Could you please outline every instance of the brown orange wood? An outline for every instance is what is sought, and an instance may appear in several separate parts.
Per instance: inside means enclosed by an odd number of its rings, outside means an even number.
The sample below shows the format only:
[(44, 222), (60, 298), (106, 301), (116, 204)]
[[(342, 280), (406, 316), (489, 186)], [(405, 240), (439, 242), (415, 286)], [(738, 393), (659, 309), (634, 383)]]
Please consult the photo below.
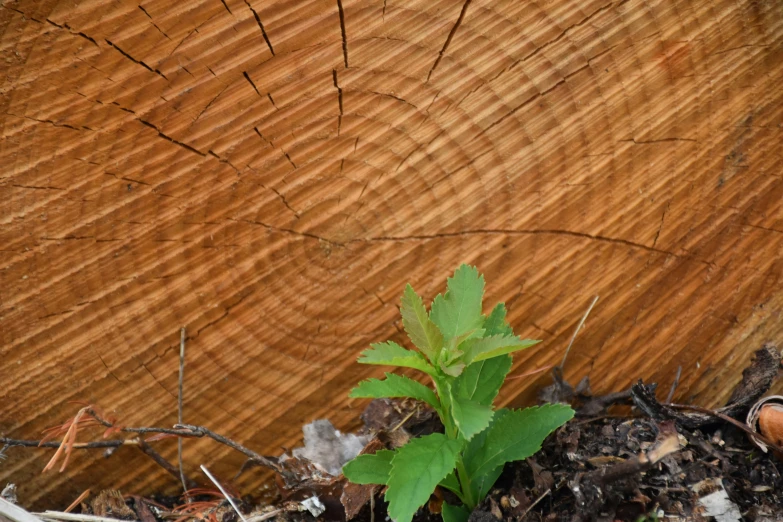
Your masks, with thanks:
[[(489, 301), (505, 300), (516, 332), (545, 342), (515, 359), (515, 374), (557, 363), (592, 296), (601, 295), (569, 355), (565, 374), (571, 381), (588, 374), (597, 393), (620, 389), (640, 377), (669, 386), (683, 366), (677, 401), (713, 405), (726, 399), (751, 353), (765, 341), (781, 341), (783, 294), (783, 11), (776, 1), (699, 0), (2, 0), (0, 24), (0, 434), (35, 439), (45, 427), (61, 423), (78, 410), (71, 399), (97, 403), (131, 425), (172, 425), (176, 420), (179, 327), (188, 327), (184, 421), (203, 424), (267, 455), (298, 443), (302, 423), (327, 416), (341, 429), (354, 429), (365, 402), (345, 398), (352, 383), (385, 370), (355, 364), (356, 355), (372, 341), (403, 340), (396, 304), (407, 281), (429, 300), (444, 287), (445, 278), (461, 261), (475, 264), (486, 274)], [(25, 506), (62, 507), (84, 490), (112, 487), (127, 493), (178, 492), (178, 483), (132, 448), (122, 448), (109, 459), (81, 451), (63, 474), (39, 474), (51, 452), (15, 449), (0, 467), (0, 482), (14, 481)], [(228, 479), (242, 462), (241, 456), (209, 441), (185, 441), (186, 472), (198, 478), (199, 463)], [(550, 378), (544, 373), (510, 382), (501, 395), (505, 403), (525, 404)], [(240, 479), (240, 489), (255, 491), (264, 475), (254, 470)], [(174, 443), (156, 443), (170, 460), (176, 455)]]

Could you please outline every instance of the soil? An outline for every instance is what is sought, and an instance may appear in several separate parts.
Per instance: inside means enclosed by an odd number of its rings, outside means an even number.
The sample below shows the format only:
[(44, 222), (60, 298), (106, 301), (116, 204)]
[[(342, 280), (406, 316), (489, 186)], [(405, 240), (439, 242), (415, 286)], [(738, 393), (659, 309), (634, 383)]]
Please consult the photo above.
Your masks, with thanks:
[[(648, 418), (617, 416), (589, 419), (575, 419), (547, 439), (541, 451), (527, 461), (508, 464), (496, 487), (471, 515), (470, 522), (527, 521), (594, 521), (679, 520), (703, 520), (705, 510), (699, 503), (700, 497), (722, 485), (731, 501), (736, 504), (744, 520), (753, 521), (783, 520), (783, 478), (779, 471), (783, 464), (770, 454), (763, 453), (750, 442), (745, 433), (733, 427), (719, 427), (710, 431), (677, 429), (683, 447), (643, 473), (633, 473), (589, 491), (582, 490), (587, 499), (579, 499), (573, 489), (592, 472), (618, 465), (650, 448), (670, 426), (663, 425)], [(441, 522), (440, 515), (432, 512), (432, 503), (417, 513), (416, 522)], [(374, 520), (385, 521), (386, 506), (380, 497), (376, 503)], [(370, 522), (368, 507), (355, 520), (362, 522)]]
[[(532, 521), (588, 521), (707, 520), (714, 516), (719, 522), (740, 520), (757, 521), (783, 520), (783, 462), (758, 448), (743, 430), (712, 415), (687, 413), (655, 400), (655, 386), (638, 383), (627, 391), (593, 398), (586, 380), (572, 388), (556, 370), (553, 374), (554, 385), (541, 392), (546, 399), (569, 400), (577, 409), (577, 417), (551, 435), (533, 459), (507, 464), (494, 489), (470, 516), (469, 522)], [(346, 509), (354, 522), (387, 522), (388, 518), (380, 486), (347, 486), (343, 479), (322, 474), (309, 461), (293, 458), (285, 464), (296, 480), (278, 476), (280, 495), (253, 514), (268, 513), (267, 519), (288, 522), (312, 522), (316, 518), (300, 508), (302, 499), (317, 494), (327, 509), (318, 519), (325, 521), (345, 521)], [(409, 438), (443, 430), (435, 413), (415, 401), (382, 399), (373, 401), (362, 416), (367, 432), (375, 435), (364, 451), (403, 445)], [(742, 420), (749, 406), (771, 387), (780, 366), (780, 354), (769, 345), (759, 350), (728, 404), (719, 410)], [(158, 505), (136, 496), (125, 498), (136, 516), (122, 518), (156, 522), (175, 499), (157, 499)], [(225, 501), (210, 496), (196, 499), (212, 502), (198, 513), (198, 519), (210, 522), (237, 522), (237, 517)], [(442, 522), (439, 509), (443, 501), (457, 502), (448, 491), (438, 491), (415, 516), (414, 522)], [(258, 499), (244, 498), (241, 503), (246, 513), (259, 504)], [(611, 415), (618, 404), (634, 404), (634, 409), (619, 405), (628, 415)], [(97, 513), (100, 507), (83, 504), (82, 512)], [(721, 498), (717, 506), (707, 500)]]

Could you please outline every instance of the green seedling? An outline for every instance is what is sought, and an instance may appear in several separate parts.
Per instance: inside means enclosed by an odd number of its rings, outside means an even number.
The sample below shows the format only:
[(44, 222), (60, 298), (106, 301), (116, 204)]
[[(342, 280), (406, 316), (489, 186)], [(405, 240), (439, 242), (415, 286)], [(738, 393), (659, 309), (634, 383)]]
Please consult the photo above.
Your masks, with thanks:
[(555, 404), (518, 410), (493, 407), (493, 403), (512, 365), (511, 353), (534, 345), (540, 341), (517, 338), (507, 322), (505, 305), (499, 302), (486, 317), (482, 312), (484, 279), (473, 266), (461, 265), (447, 283), (447, 292), (435, 298), (428, 313), (419, 295), (408, 284), (402, 297), (401, 308), (403, 327), (418, 351), (409, 350), (391, 341), (371, 345), (359, 358), (360, 363), (412, 368), (425, 373), (431, 378), (435, 390), (407, 377), (388, 373), (384, 380), (372, 379), (361, 382), (349, 395), (354, 398), (410, 397), (427, 403), (436, 411), (445, 428), (445, 434), (437, 433), (414, 439), (396, 450), (381, 450), (373, 454), (359, 456), (343, 467), (344, 475), (353, 483), (387, 485), (385, 498), (389, 505), (389, 516), (396, 522), (410, 522), (417, 509), (426, 502), (437, 486), (452, 490), (461, 501), (461, 505), (442, 504), (444, 522), (465, 522), (473, 508), (484, 498), (501, 473), (505, 463), (527, 458), (537, 452), (546, 436), (573, 417), (574, 411), (566, 405)]

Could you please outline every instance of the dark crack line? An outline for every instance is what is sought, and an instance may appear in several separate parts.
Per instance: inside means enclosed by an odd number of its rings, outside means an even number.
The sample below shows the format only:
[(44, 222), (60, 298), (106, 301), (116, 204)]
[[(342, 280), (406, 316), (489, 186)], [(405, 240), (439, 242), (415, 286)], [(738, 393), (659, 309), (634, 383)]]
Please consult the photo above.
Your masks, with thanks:
[(226, 85), (200, 112), (197, 116), (193, 121), (196, 122), (222, 94), (228, 87), (228, 85)]
[[(610, 3), (598, 9), (579, 22), (571, 25), (563, 31), (555, 38), (546, 42), (527, 55), (508, 66), (487, 81), (486, 83), (491, 83), (498, 78), (521, 63), (523, 63), (535, 56), (544, 49), (560, 40), (572, 29), (583, 25), (599, 13), (611, 7), (614, 4)], [(466, 95), (460, 103), (467, 97)], [(623, 1), (618, 7), (624, 3)]]
[(279, 111), (280, 110), (277, 106), (271, 94), (272, 93), (267, 92), (267, 97), (275, 109)]
[(28, 189), (37, 190), (48, 190), (65, 191), (66, 189), (54, 187), (44, 186), (34, 186), (15, 184), (11, 184), (12, 187)]
[(99, 352), (96, 350), (95, 352), (99, 359), (102, 363), (110, 375), (116, 379), (119, 382), (124, 384), (124, 381), (123, 381), (116, 375), (114, 373), (109, 367), (104, 360)]
[(89, 41), (97, 47), (100, 47), (95, 40), (91, 37), (80, 31), (76, 31), (72, 28), (66, 23), (62, 25), (56, 23), (47, 17), (46, 21), (50, 24), (63, 30), (68, 31), (71, 35), (79, 36)]
[(221, 157), (212, 150), (208, 150), (208, 154), (212, 156), (218, 160), (220, 162), (225, 164), (229, 166), (235, 171), (237, 175), (241, 174), (240, 170), (235, 166), (228, 160)]
[(78, 131), (83, 130), (88, 130), (92, 131), (94, 130), (87, 127), (82, 126), (81, 128), (68, 124), (62, 123), (58, 123), (52, 120), (44, 119), (39, 119), (28, 116), (20, 115), (8, 112), (7, 115), (30, 120), (39, 123), (46, 123), (51, 125), (55, 127), (67, 128)]
[(258, 25), (262, 33), (262, 35), (272, 55), (275, 56), (275, 52), (261, 20), (258, 14), (251, 5), (248, 0), (243, 0), (253, 14)]
[(756, 47), (765, 48), (771, 46), (768, 44), (746, 44), (748, 45), (743, 45), (726, 49), (712, 53), (713, 55), (717, 55), (726, 53), (737, 50)]
[(603, 11), (612, 7), (614, 2), (610, 2), (610, 3), (599, 8), (579, 22), (571, 25), (564, 30), (556, 37), (539, 46), (532, 52), (520, 60), (523, 62), (533, 57), (543, 50), (551, 45), (556, 43), (562, 39), (566, 34), (574, 28), (582, 26), (594, 17)]
[[(324, 242), (336, 246), (344, 246), (342, 244), (308, 232), (301, 232), (288, 228), (284, 228), (276, 227), (260, 221), (245, 219), (238, 220), (249, 224), (261, 226), (273, 232), (279, 232)], [(236, 219), (227, 218), (236, 222)]]
[(344, 60), (344, 67), (347, 69), (349, 66), (348, 54), (347, 39), (347, 35), (345, 21), (345, 15), (342, 3), (342, 0), (337, 0), (338, 11), (341, 29), (342, 41), (342, 45)]
[[(478, 229), (466, 231), (447, 233), (442, 233), (430, 235), (395, 236), (374, 237), (352, 240), (348, 242), (384, 242), (426, 240), (481, 235), (558, 235), (574, 237), (615, 244), (619, 244), (651, 252), (672, 256), (676, 258), (691, 258), (691, 256), (684, 256), (668, 251), (659, 249), (627, 240), (566, 230), (552, 229)], [(710, 264), (704, 261), (696, 260), (704, 264)]]
[(199, 156), (206, 157), (206, 154), (201, 152), (193, 147), (187, 144), (174, 139), (161, 132), (159, 128), (153, 124), (140, 118), (136, 118), (140, 123), (153, 129), (157, 132), (159, 136), (194, 153), (198, 154)]
[(281, 152), (292, 166), (296, 169), (297, 167), (287, 152), (281, 148), (277, 147), (273, 142), (269, 140), (259, 131), (257, 127), (254, 127), (254, 130), (259, 137), (267, 144), (271, 146), (272, 148)]
[(273, 187), (269, 187), (261, 185), (275, 193), (282, 202), (294, 215), (299, 220), (300, 215), (289, 203), (286, 198), (283, 194)]
[(590, 62), (611, 51), (616, 46), (613, 46), (588, 59), (585, 65), (563, 77), (563, 78), (548, 89), (535, 94), (507, 113), (488, 127), (487, 128), (482, 135), (514, 114), (535, 100), (546, 95), (567, 82), (568, 79), (590, 67)]
[(333, 81), (334, 85), (338, 92), (338, 102), (339, 108), (338, 125), (337, 134), (339, 138), (341, 132), (341, 128), (342, 120), (344, 115), (343, 100), (343, 91), (338, 82), (338, 78), (336, 69), (333, 69)]
[(73, 310), (69, 309), (61, 312), (57, 312), (48, 314), (37, 318), (39, 320), (41, 320), (66, 314), (73, 313)]
[(153, 20), (151, 16), (141, 5), (138, 5), (139, 9), (149, 18), (151, 24), (165, 37), (169, 40), (171, 40), (171, 38), (163, 31), (160, 28)]
[(670, 142), (697, 142), (696, 139), (674, 137), (670, 138), (666, 138), (651, 140), (637, 140), (633, 138), (621, 140), (618, 141), (622, 142), (631, 142), (637, 145), (652, 144)]
[(228, 12), (233, 16), (233, 14), (227, 4), (225, 0), (220, 0), (223, 5)]
[(427, 82), (429, 82), (433, 73), (436, 69), (449, 46), (452, 40), (463, 20), (469, 6), (472, 0), (466, 0), (463, 6), (459, 16), (456, 22), (452, 28), (440, 52), (427, 76)]
[(162, 77), (167, 80), (167, 78), (160, 70), (152, 68), (144, 62), (136, 59), (131, 56), (109, 40), (105, 39), (106, 43), (115, 49), (128, 59), (142, 66), (149, 71), (158, 75)]
[(654, 240), (652, 245), (653, 249), (656, 245), (663, 227), (666, 214), (669, 209), (670, 205), (671, 202), (668, 202), (662, 214), (662, 216), (660, 222), (659, 227), (655, 235)]
[(255, 91), (259, 96), (260, 97), (262, 97), (257, 87), (250, 77), (246, 71), (243, 71), (243, 75), (246, 80), (248, 81)]
[(24, 18), (29, 19), (37, 23), (41, 24), (45, 23), (33, 17), (18, 9), (8, 6), (4, 4), (0, 4), (0, 7), (10, 10), (22, 15)]
[(245, 219), (226, 218), (233, 221), (239, 221), (262, 226), (273, 232), (279, 232), (322, 241), (336, 246), (343, 247), (353, 243), (391, 242), (414, 241), (427, 241), (437, 239), (448, 239), (468, 236), (497, 235), (525, 236), (532, 235), (556, 235), (572, 237), (613, 244), (617, 244), (658, 254), (670, 256), (679, 259), (693, 260), (710, 267), (710, 264), (691, 255), (682, 255), (669, 251), (655, 248), (628, 240), (559, 229), (480, 229), (457, 232), (426, 235), (396, 236), (383, 236), (353, 239), (345, 242), (334, 241), (311, 233), (298, 231), (288, 228), (276, 227), (263, 222)]

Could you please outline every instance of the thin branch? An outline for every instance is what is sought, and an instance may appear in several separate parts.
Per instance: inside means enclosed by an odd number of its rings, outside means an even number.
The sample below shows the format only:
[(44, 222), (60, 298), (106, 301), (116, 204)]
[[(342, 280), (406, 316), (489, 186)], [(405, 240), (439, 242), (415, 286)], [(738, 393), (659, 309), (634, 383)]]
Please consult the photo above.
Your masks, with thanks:
[(545, 492), (538, 497), (526, 510), (521, 517), (519, 517), (520, 520), (524, 519), (527, 514), (544, 498), (551, 493), (551, 488), (548, 488)]
[(777, 452), (783, 454), (783, 447), (773, 442), (768, 438), (759, 432), (755, 432), (745, 424), (729, 416), (719, 412), (698, 406), (670, 403), (664, 405), (671, 408), (683, 410), (689, 410), (716, 417), (735, 426), (745, 432), (752, 437), (756, 438)]
[(563, 369), (568, 355), (576, 337), (578, 333), (584, 324), (586, 320), (592, 309), (598, 300), (600, 296), (596, 295), (586, 311), (574, 332), (567, 348), (563, 357), (562, 361), (560, 365), (561, 370)]
[(171, 475), (177, 479), (181, 480), (186, 489), (197, 487), (197, 483), (181, 474), (176, 468), (158, 453), (146, 442), (142, 439), (138, 437), (138, 446), (141, 451), (154, 460), (154, 461)]
[(284, 469), (277, 461), (259, 454), (247, 448), (242, 445), (212, 431), (205, 427), (184, 424), (182, 425), (175, 425), (174, 429), (189, 430), (186, 432), (179, 431), (179, 435), (198, 437), (206, 436), (233, 449), (244, 454), (260, 464), (280, 473), (284, 473)]
[[(125, 445), (136, 445), (139, 443), (134, 439), (129, 440), (119, 440), (99, 441), (84, 443), (76, 443), (71, 446), (75, 449), (95, 449), (116, 448)], [(35, 440), (20, 440), (8, 438), (0, 438), (0, 444), (4, 444), (10, 447), (18, 446), (21, 447), (34, 447), (57, 448), (61, 446), (62, 442), (51, 441), (43, 442)]]

